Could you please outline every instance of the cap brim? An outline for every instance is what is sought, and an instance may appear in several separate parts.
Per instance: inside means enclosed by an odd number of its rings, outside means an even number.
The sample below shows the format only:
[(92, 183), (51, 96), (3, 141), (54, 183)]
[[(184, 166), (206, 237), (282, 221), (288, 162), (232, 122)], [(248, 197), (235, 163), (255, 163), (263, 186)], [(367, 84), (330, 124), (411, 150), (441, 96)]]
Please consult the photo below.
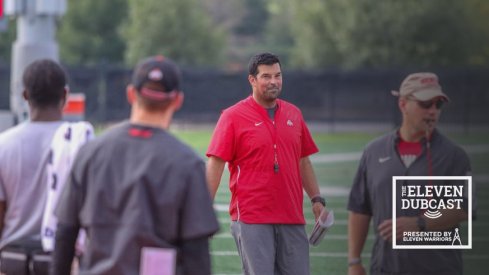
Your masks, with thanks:
[(423, 90), (417, 91), (411, 94), (411, 96), (420, 101), (426, 101), (431, 100), (434, 98), (440, 97), (444, 99), (445, 101), (449, 101), (449, 99), (441, 90), (437, 89), (430, 89), (426, 90)]
[(161, 101), (174, 98), (176, 95), (176, 91), (167, 92), (151, 89), (146, 87), (142, 87), (139, 92), (142, 96), (152, 100), (159, 101)]

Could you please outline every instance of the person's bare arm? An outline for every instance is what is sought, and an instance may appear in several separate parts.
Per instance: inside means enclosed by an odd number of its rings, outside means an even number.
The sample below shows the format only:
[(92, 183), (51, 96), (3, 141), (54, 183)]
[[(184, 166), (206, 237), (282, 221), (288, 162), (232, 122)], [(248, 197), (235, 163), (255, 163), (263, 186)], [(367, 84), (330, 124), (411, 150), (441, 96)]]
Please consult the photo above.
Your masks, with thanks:
[(75, 256), (75, 245), (79, 230), (79, 226), (66, 225), (62, 223), (58, 223), (57, 227), (55, 244), (55, 248), (52, 255), (52, 262), (50, 268), (50, 275), (60, 275), (71, 274), (72, 263)]
[(219, 158), (214, 156), (210, 156), (207, 164), (206, 171), (207, 182), (209, 191), (212, 199), (214, 199), (219, 186), (224, 168), (226, 162), (223, 160)]
[[(313, 198), (315, 196), (319, 196), (320, 192), (316, 177), (313, 168), (312, 164), (309, 157), (305, 157), (300, 160), (300, 170), (302, 181), (303, 188), (306, 192), (308, 194), (309, 198)], [(324, 207), (321, 203), (314, 203), (312, 206), (312, 210), (315, 216), (316, 220), (317, 220), (322, 211)]]
[(371, 216), (357, 213), (350, 211), (348, 219), (348, 259), (349, 263), (348, 274), (351, 275), (362, 275), (366, 274), (365, 270), (361, 262), (361, 254), (364, 247), (365, 243), (368, 233)]

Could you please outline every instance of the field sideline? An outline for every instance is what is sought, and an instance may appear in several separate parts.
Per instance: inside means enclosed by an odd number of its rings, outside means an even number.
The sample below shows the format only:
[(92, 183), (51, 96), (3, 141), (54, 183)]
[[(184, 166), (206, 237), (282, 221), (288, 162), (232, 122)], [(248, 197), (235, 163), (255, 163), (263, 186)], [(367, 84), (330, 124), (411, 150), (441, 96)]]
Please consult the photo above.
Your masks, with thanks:
[[(313, 275), (328, 274), (347, 274), (347, 214), (346, 205), (348, 192), (363, 148), (371, 139), (380, 135), (380, 133), (313, 133), (313, 136), (321, 152), (311, 157), (320, 186), (322, 194), (326, 196), (329, 208), (335, 211), (336, 223), (321, 244), (317, 247), (311, 247), (310, 251), (311, 259), (311, 271)], [(489, 163), (489, 133), (467, 135), (453, 134), (447, 134), (450, 138), (463, 146), (469, 154), (473, 169), (473, 180), (477, 185), (477, 195), (478, 203), (477, 220), (473, 224), (473, 249), (464, 252), (464, 262), (465, 274), (474, 275), (485, 274), (482, 268), (489, 259), (489, 253), (486, 249), (489, 245), (489, 203), (482, 199), (489, 196), (489, 171), (487, 163)], [(226, 171), (216, 197), (215, 206), (221, 226), (221, 231), (211, 241), (213, 269), (213, 274), (220, 275), (241, 274), (241, 263), (232, 237), (229, 231), (229, 217), (227, 210), (230, 196), (227, 184), (228, 175)], [(171, 131), (176, 135), (191, 146), (203, 157), (211, 135), (211, 130), (180, 130)], [(307, 232), (311, 231), (313, 218), (308, 201), (305, 197), (304, 209), (307, 220)], [(368, 266), (369, 258), (373, 236), (369, 235), (363, 255), (363, 262)]]

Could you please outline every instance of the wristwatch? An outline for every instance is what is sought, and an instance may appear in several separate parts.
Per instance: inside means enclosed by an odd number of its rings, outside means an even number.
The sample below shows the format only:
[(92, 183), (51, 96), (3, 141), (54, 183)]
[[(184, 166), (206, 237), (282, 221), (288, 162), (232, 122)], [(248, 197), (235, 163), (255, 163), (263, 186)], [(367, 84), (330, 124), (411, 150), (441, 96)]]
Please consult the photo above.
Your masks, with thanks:
[(317, 202), (321, 203), (324, 207), (326, 206), (326, 202), (324, 198), (318, 195), (314, 196), (311, 200), (312, 205), (313, 204)]
[(425, 231), (426, 229), (426, 222), (424, 218), (421, 217), (423, 216), (418, 216), (417, 219), (416, 223), (419, 229), (419, 231)]

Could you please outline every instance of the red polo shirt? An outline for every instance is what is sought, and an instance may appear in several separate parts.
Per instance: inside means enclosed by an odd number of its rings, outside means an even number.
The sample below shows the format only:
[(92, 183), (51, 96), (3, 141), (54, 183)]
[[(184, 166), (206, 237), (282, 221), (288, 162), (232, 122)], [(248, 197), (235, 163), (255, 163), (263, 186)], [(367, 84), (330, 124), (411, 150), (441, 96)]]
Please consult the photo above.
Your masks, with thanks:
[[(223, 111), (215, 129), (206, 156), (215, 156), (227, 161), (230, 174), (230, 181), (229, 186), (232, 196), (229, 210), (232, 220), (238, 220), (248, 223), (289, 224), (304, 224), (303, 207), (303, 190), (299, 167), (300, 158), (319, 152), (304, 121), (300, 110), (295, 106), (283, 100), (277, 100), (278, 106), (274, 120), (270, 119), (265, 108), (261, 107), (251, 96)], [(278, 164), (278, 172), (274, 167)]]

